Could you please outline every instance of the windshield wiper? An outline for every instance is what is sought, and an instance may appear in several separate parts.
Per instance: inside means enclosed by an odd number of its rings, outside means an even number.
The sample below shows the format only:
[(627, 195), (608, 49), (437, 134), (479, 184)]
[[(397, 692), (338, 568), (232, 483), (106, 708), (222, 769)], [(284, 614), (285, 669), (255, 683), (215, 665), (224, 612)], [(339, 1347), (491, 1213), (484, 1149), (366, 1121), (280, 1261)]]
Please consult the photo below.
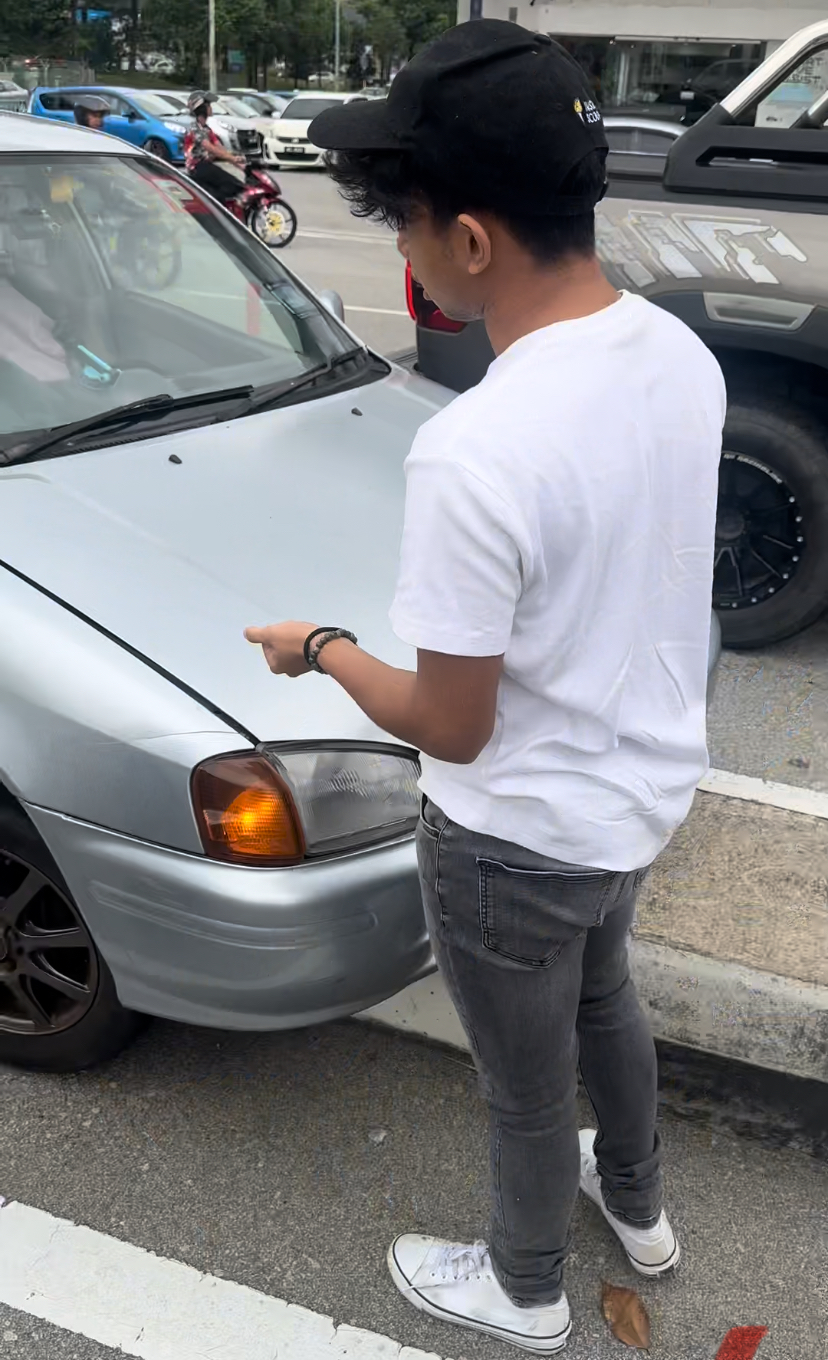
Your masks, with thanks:
[(6, 466), (37, 457), (53, 448), (88, 434), (163, 416), (173, 411), (228, 401), (250, 400), (254, 390), (250, 385), (173, 397), (164, 393), (127, 403), (78, 421), (58, 426), (31, 440), (0, 451), (0, 465)]
[(276, 405), (292, 397), (294, 393), (308, 386), (324, 380), (343, 364), (361, 358), (370, 359), (370, 355), (364, 346), (358, 346), (330, 358), (326, 363), (315, 366), (294, 379), (271, 384), (255, 389), (250, 402), (239, 411), (240, 416)]
[(255, 388), (249, 385), (174, 397), (164, 393), (140, 399), (75, 422), (55, 427), (32, 439), (0, 451), (0, 466), (7, 466), (36, 458), (64, 444), (69, 446), (64, 452), (76, 452), (73, 442), (91, 434), (162, 417), (172, 412), (219, 403), (234, 402), (239, 404), (223, 418), (233, 419), (289, 401), (296, 391), (326, 379), (345, 363), (362, 358), (369, 362), (371, 356), (364, 346), (356, 346), (306, 371), (295, 378)]

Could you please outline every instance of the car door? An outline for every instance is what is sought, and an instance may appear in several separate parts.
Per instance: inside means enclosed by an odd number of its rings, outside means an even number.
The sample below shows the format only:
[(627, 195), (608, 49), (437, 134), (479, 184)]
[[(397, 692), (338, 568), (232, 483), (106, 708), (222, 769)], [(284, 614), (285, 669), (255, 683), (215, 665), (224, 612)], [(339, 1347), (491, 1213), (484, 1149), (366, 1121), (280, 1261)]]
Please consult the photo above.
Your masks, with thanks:
[(81, 92), (79, 90), (65, 89), (64, 90), (43, 92), (39, 94), (39, 103), (45, 115), (51, 120), (69, 123), (74, 123), (74, 102)]
[(144, 117), (123, 98), (106, 92), (105, 96), (110, 104), (111, 112), (104, 120), (103, 130), (110, 134), (137, 145), (142, 145), (146, 132)]

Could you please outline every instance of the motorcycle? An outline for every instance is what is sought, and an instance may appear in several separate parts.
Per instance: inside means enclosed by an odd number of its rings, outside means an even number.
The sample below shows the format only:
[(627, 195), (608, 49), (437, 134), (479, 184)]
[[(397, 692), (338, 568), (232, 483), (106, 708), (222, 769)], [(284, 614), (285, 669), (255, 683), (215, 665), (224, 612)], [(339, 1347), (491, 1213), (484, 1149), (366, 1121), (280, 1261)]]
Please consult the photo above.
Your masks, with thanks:
[(225, 207), (241, 222), (248, 227), (270, 248), (281, 248), (288, 245), (294, 238), (298, 226), (295, 211), (282, 197), (280, 185), (268, 171), (250, 164), (243, 168), (224, 164), (223, 168), (235, 174), (243, 184), (238, 194), (225, 202)]

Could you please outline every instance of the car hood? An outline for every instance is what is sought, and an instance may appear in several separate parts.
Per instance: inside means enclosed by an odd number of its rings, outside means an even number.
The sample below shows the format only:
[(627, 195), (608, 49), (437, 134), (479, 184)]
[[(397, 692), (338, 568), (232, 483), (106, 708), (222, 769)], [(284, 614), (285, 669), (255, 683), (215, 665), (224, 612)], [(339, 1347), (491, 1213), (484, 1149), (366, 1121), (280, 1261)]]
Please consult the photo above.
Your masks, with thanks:
[(304, 119), (300, 120), (294, 119), (273, 119), (272, 124), (272, 135), (278, 138), (297, 137), (307, 137), (309, 128), (313, 120)]
[(294, 618), (351, 628), (366, 647), (396, 665), (411, 666), (412, 652), (394, 637), (387, 617), (394, 590), (404, 499), (403, 463), (418, 427), (453, 396), (447, 390), (398, 370), (377, 383), (278, 410), (161, 437), (0, 470), (0, 559), (184, 682), (261, 740), (376, 737), (378, 733), (340, 688), (313, 675), (300, 684), (269, 674), (261, 656), (241, 635), (245, 626)]

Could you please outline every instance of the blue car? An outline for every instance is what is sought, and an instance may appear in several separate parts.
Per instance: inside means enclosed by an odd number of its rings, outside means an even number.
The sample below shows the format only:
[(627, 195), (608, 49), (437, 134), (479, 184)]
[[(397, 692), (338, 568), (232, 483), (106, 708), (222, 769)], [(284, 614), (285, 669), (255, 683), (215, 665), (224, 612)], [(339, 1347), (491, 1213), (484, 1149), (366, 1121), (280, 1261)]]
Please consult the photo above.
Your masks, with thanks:
[(104, 120), (103, 130), (168, 161), (179, 163), (184, 161), (183, 141), (191, 119), (178, 115), (173, 105), (161, 96), (144, 91), (107, 87), (77, 86), (73, 87), (38, 87), (33, 90), (29, 104), (29, 114), (69, 123), (74, 123), (74, 105), (79, 95), (92, 93), (102, 96), (110, 104), (111, 112)]

